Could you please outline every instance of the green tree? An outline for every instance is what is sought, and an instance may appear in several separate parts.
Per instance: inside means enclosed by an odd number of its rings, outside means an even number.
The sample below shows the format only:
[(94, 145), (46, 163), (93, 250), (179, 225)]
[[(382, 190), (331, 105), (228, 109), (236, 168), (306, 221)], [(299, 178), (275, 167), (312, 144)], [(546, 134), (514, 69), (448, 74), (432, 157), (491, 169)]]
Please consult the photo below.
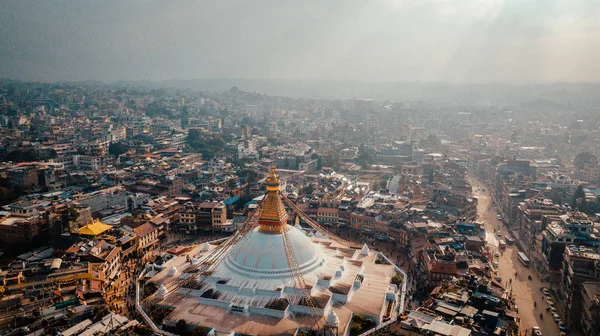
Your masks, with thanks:
[(589, 152), (584, 151), (577, 154), (574, 159), (573, 163), (577, 168), (577, 169), (581, 170), (583, 169), (585, 164), (588, 163), (595, 163), (598, 161), (597, 157)]
[(116, 142), (110, 143), (109, 148), (109, 154), (110, 154), (116, 157), (115, 158), (122, 154), (126, 153), (129, 149), (128, 146), (123, 143), (119, 141), (120, 142)]
[(210, 331), (207, 327), (201, 326), (196, 326), (192, 331), (192, 336), (204, 336), (208, 335), (209, 331)]
[(335, 170), (340, 170), (341, 160), (340, 152), (336, 150), (332, 149), (331, 148), (323, 157), (323, 163), (325, 166), (333, 168)]
[(578, 210), (584, 212), (585, 204), (586, 203), (585, 198), (585, 193), (582, 185), (579, 185), (576, 190), (573, 196), (571, 203), (571, 208), (574, 209), (580, 209)]
[(403, 282), (403, 278), (401, 274), (397, 274), (393, 276), (391, 280), (391, 283), (394, 284), (399, 287), (402, 283)]
[(155, 293), (158, 289), (158, 288), (157, 284), (153, 282), (149, 282), (144, 286), (143, 293), (144, 298), (146, 298), (150, 296)]
[(221, 136), (216, 134), (204, 134), (198, 129), (191, 129), (188, 133), (186, 140), (189, 146), (196, 151), (201, 153), (203, 155), (203, 159), (210, 159), (214, 157), (217, 152), (224, 148), (225, 142)]
[(438, 150), (442, 149), (443, 148), (441, 140), (434, 134), (429, 134), (427, 138), (427, 142), (434, 148)]
[(38, 154), (35, 150), (31, 149), (21, 150), (22, 149), (17, 149), (8, 153), (5, 158), (6, 161), (21, 162), (25, 162), (38, 161), (40, 158)]
[(183, 319), (179, 319), (181, 320), (178, 320), (175, 326), (175, 333), (176, 333), (181, 336), (190, 334), (189, 333), (186, 321)]

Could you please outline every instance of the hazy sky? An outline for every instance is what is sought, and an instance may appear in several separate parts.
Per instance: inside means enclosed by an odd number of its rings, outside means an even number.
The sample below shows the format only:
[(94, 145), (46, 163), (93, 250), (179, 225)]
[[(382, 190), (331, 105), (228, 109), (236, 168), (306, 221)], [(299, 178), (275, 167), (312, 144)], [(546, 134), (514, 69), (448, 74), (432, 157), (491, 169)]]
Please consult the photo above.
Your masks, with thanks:
[(213, 1), (183, 0), (130, 0), (58, 1), (0, 0), (0, 76), (28, 80), (157, 80), (234, 77), (241, 78), (315, 79), (384, 81), (521, 82), (540, 81), (600, 81), (600, 0), (293, 0), (217, 0)]

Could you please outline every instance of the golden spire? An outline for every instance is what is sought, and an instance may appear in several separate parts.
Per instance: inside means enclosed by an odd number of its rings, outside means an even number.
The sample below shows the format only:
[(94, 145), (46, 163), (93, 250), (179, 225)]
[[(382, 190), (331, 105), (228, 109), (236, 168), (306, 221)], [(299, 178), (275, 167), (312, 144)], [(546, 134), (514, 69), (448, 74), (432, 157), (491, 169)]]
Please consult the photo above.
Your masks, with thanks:
[(280, 181), (276, 172), (276, 168), (272, 166), (269, 174), (266, 180), (267, 188), (266, 186), (267, 191), (279, 191), (280, 189)]
[(263, 202), (263, 209), (260, 218), (259, 217), (260, 232), (277, 233), (281, 233), (287, 223), (288, 216), (279, 193), (280, 189), (280, 182), (275, 167), (272, 167), (269, 175), (266, 180), (266, 185), (267, 195)]

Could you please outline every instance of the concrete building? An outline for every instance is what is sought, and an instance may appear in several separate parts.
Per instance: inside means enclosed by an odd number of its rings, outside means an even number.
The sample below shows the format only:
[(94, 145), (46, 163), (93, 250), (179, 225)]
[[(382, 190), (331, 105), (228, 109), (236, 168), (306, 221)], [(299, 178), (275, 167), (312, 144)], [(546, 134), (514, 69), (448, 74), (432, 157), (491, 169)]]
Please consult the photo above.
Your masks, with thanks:
[(566, 316), (566, 325), (571, 326), (577, 324), (581, 315), (583, 308), (582, 285), (586, 282), (600, 282), (600, 254), (593, 250), (582, 247), (578, 248), (574, 244), (565, 250), (564, 255), (563, 266), (561, 272), (561, 282), (560, 287), (561, 293), (564, 299)]
[(584, 282), (581, 289), (582, 293), (581, 295), (583, 299), (582, 304), (582, 312), (580, 324), (582, 331), (585, 336), (594, 336), (600, 334), (600, 319), (598, 318), (600, 315), (600, 282)]

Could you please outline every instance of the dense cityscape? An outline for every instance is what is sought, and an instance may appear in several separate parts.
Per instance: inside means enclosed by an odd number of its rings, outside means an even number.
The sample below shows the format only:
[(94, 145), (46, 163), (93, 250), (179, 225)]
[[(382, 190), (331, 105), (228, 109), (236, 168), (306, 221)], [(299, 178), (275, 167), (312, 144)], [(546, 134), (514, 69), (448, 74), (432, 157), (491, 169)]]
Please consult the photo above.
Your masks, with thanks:
[(457, 104), (438, 105), (420, 101), (334, 100), (292, 98), (249, 92), (237, 87), (221, 92), (127, 84), (71, 83), (42, 84), (7, 80), (0, 82), (0, 203), (0, 335), (208, 335), (285, 334), (372, 335), (598, 335), (600, 331), (600, 151), (597, 136), (600, 123), (598, 109), (580, 104), (564, 112), (564, 106), (547, 101), (533, 101), (503, 107)]

